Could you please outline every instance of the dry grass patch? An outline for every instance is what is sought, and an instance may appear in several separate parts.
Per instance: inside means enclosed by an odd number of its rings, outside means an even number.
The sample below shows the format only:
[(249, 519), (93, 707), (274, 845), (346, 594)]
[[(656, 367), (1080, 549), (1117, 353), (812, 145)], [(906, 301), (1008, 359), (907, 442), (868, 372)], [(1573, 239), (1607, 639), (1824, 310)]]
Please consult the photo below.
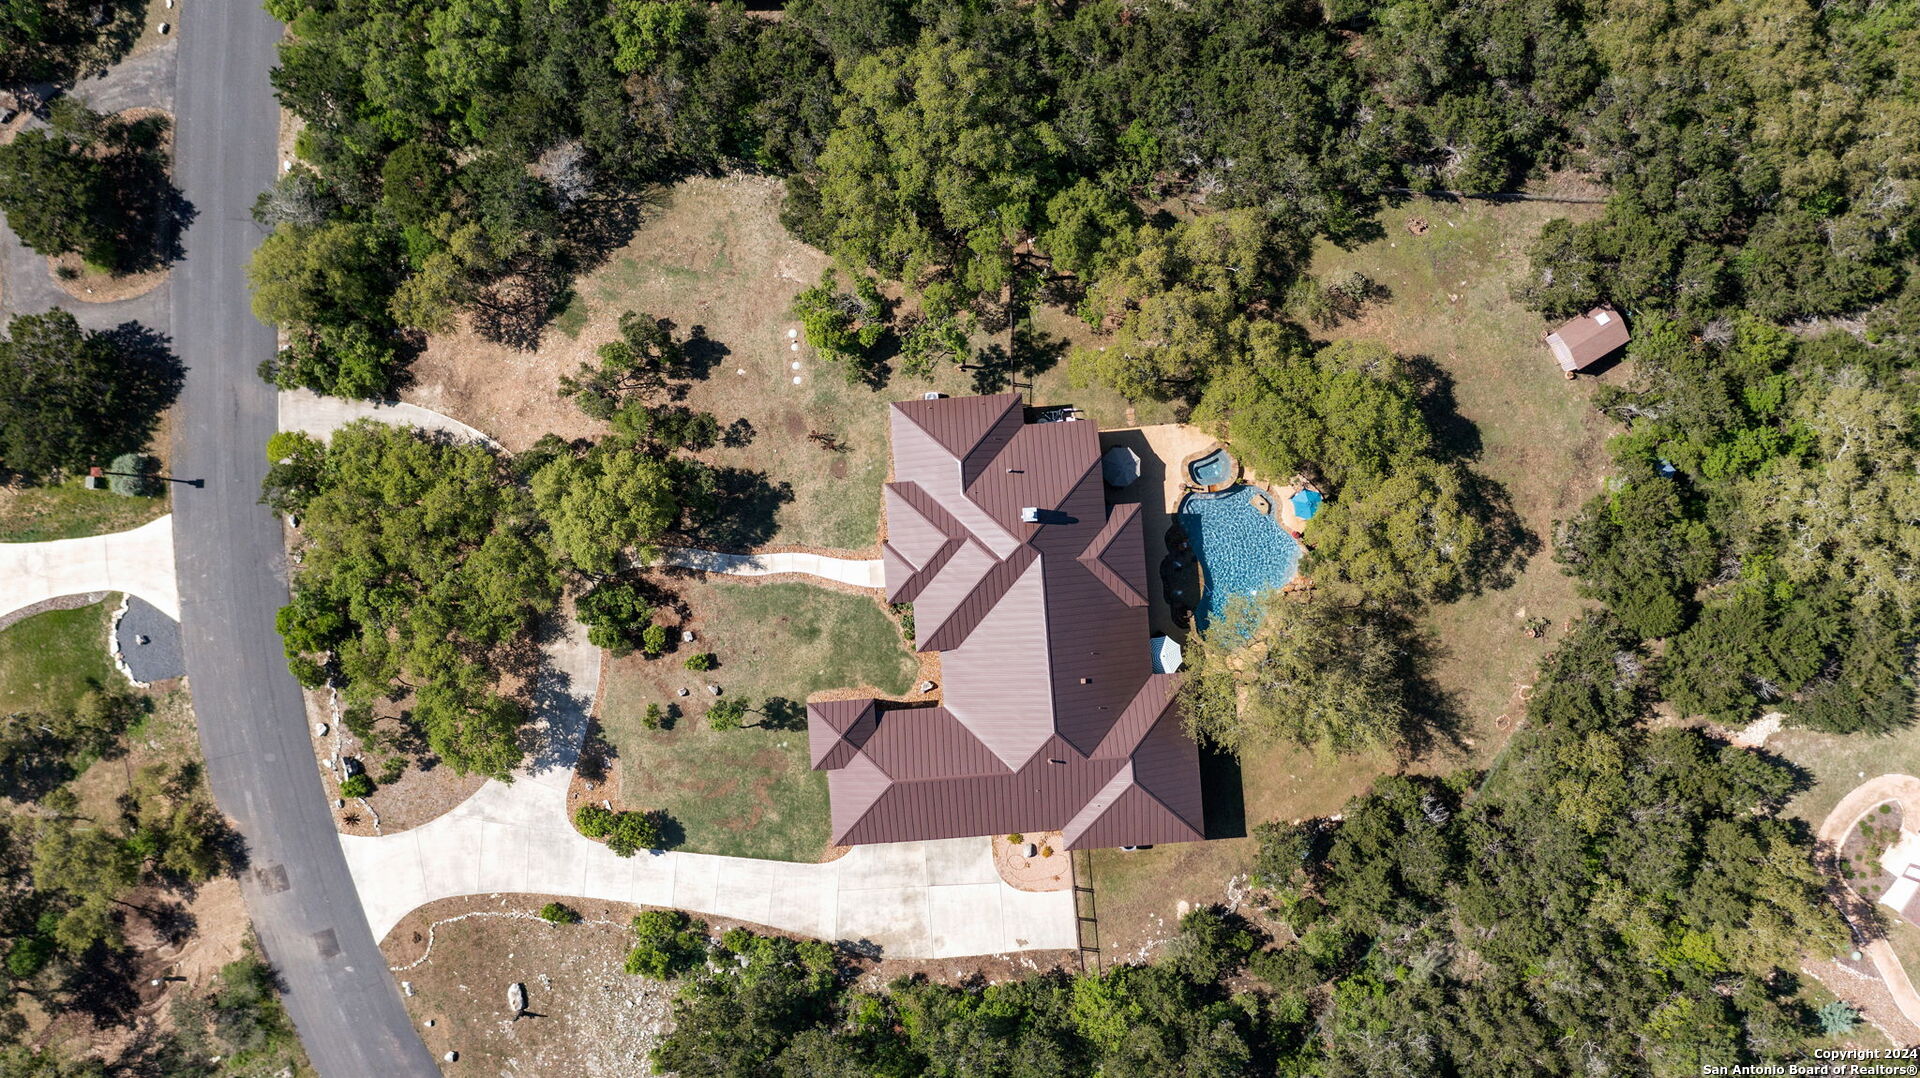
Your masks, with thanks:
[[(1467, 761), (1483, 766), (1503, 746), (1517, 714), (1519, 688), (1531, 683), (1540, 660), (1587, 605), (1550, 555), (1551, 528), (1599, 490), (1608, 469), (1604, 440), (1618, 429), (1595, 411), (1590, 400), (1600, 381), (1621, 383), (1624, 370), (1567, 382), (1539, 340), (1548, 323), (1512, 299), (1510, 285), (1526, 266), (1525, 249), (1547, 220), (1555, 217), (1590, 218), (1598, 206), (1530, 203), (1497, 204), (1414, 199), (1380, 214), (1384, 237), (1348, 251), (1322, 244), (1312, 270), (1322, 276), (1357, 270), (1391, 291), (1391, 298), (1368, 309), (1359, 320), (1321, 332), (1330, 337), (1378, 340), (1405, 355), (1427, 357), (1447, 378), (1454, 408), (1467, 425), (1441, 434), (1483, 474), (1506, 488), (1514, 509), (1541, 544), (1509, 586), (1433, 609), (1426, 620), (1441, 651), (1435, 677), (1466, 722)], [(1550, 620), (1548, 635), (1535, 640), (1522, 633), (1523, 622), (1536, 616)], [(1414, 217), (1430, 225), (1421, 236), (1406, 227)]]
[[(627, 905), (566, 899), (585, 918), (582, 924), (555, 926), (531, 917), (545, 899), (526, 895), (499, 895), (438, 901), (410, 914), (383, 940), (383, 950), (392, 964), (412, 963), (424, 953), (428, 926), (435, 921), (474, 912), (522, 914), (518, 917), (479, 916), (434, 928), (432, 955), (419, 965), (393, 975), (414, 989), (404, 1000), (421, 1036), (436, 1059), (453, 1050), (460, 1054), (447, 1073), (518, 1075), (652, 1075), (647, 1054), (669, 1028), (673, 985), (626, 974), (621, 966), (634, 940), (628, 924), (638, 909)], [(508, 1009), (507, 992), (513, 982), (526, 985), (529, 1014), (515, 1020)]]
[[(786, 544), (847, 550), (872, 548), (878, 527), (881, 485), (887, 473), (887, 404), (932, 389), (961, 392), (965, 373), (948, 366), (933, 382), (899, 377), (881, 391), (849, 385), (836, 369), (818, 366), (804, 343), (796, 351), (787, 333), (799, 326), (786, 315), (796, 293), (817, 283), (829, 260), (790, 236), (778, 220), (782, 186), (761, 177), (691, 179), (660, 192), (658, 209), (605, 265), (576, 282), (571, 301), (544, 331), (536, 350), (522, 353), (466, 333), (436, 337), (412, 369), (414, 383), (404, 398), (469, 422), (517, 452), (551, 431), (571, 438), (604, 434), (606, 426), (588, 419), (558, 393), (558, 382), (615, 337), (619, 315), (631, 309), (674, 321), (684, 335), (701, 326), (706, 340), (695, 347), (711, 364), (707, 377), (690, 384), (683, 404), (713, 413), (723, 426), (744, 417), (756, 434), (746, 447), (717, 447), (699, 455), (713, 464), (762, 472), (786, 500), (766, 507), (763, 522), (724, 545)], [(842, 449), (829, 451), (807, 436), (815, 432), (831, 436)]]

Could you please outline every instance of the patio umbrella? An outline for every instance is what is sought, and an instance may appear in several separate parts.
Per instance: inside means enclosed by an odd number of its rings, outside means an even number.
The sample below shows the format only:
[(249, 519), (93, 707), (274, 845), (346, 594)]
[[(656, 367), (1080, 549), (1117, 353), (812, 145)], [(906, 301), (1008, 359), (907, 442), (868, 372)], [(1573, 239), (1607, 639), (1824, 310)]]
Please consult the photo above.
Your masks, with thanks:
[(1135, 482), (1141, 474), (1141, 460), (1132, 449), (1125, 446), (1115, 446), (1105, 452), (1102, 458), (1103, 477), (1106, 484), (1118, 488), (1124, 488)]
[(1168, 636), (1154, 636), (1151, 641), (1153, 673), (1175, 673), (1181, 668), (1183, 661), (1183, 649), (1178, 642)]
[(1312, 519), (1316, 514), (1322, 502), (1322, 496), (1318, 491), (1303, 489), (1292, 496), (1290, 503), (1296, 516), (1303, 520)]

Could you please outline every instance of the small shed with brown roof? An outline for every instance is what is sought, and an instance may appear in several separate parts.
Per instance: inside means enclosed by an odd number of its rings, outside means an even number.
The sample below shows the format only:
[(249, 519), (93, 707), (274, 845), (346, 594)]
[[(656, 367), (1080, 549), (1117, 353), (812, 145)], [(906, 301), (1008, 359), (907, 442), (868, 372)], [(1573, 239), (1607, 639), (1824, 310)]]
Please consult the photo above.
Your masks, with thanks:
[(1612, 306), (1603, 304), (1592, 309), (1584, 315), (1570, 320), (1545, 336), (1545, 342), (1568, 378), (1624, 346), (1630, 339), (1624, 320)]

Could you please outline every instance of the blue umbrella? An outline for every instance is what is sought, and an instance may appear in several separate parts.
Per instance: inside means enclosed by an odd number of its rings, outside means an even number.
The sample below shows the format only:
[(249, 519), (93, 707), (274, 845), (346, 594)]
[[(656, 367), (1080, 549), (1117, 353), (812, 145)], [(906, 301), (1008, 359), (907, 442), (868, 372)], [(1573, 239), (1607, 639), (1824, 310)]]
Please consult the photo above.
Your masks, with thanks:
[(1312, 519), (1316, 514), (1322, 502), (1323, 498), (1319, 492), (1308, 489), (1303, 489), (1292, 496), (1290, 503), (1296, 516), (1303, 520)]

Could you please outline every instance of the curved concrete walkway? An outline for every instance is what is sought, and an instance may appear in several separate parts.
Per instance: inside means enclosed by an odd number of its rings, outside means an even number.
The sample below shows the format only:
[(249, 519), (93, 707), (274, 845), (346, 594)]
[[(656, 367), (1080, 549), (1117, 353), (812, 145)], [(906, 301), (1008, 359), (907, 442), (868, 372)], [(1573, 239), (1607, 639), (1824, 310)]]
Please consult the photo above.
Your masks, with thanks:
[(51, 598), (91, 592), (114, 591), (138, 596), (177, 622), (180, 618), (180, 602), (175, 571), (172, 520), (170, 514), (128, 531), (92, 537), (32, 543), (0, 543), (0, 617)]
[(857, 847), (836, 861), (808, 864), (671, 852), (651, 852), (624, 859), (578, 834), (569, 822), (568, 786), (597, 684), (600, 652), (583, 641), (579, 626), (569, 625), (564, 636), (547, 644), (548, 666), (536, 686), (539, 718), (528, 761), (509, 784), (492, 781), (447, 814), (405, 832), (381, 837), (341, 836), (341, 841), (364, 911), (377, 939), (382, 937), (410, 911), (437, 899), (474, 894), (525, 892), (669, 907), (746, 921), (821, 939), (846, 941), (894, 957), (939, 958), (1078, 946), (1073, 892), (1032, 893), (1015, 890), (1001, 880), (993, 864), (989, 838)]
[(779, 552), (745, 555), (724, 553), (694, 548), (669, 548), (663, 554), (660, 564), (721, 574), (745, 576), (765, 576), (791, 573), (813, 576), (857, 587), (884, 589), (883, 563), (878, 559), (849, 559), (804, 552)]
[(348, 400), (320, 395), (307, 390), (285, 390), (279, 394), (279, 428), (283, 431), (300, 431), (325, 441), (334, 430), (349, 423), (364, 419), (441, 431), (499, 449), (499, 443), (479, 430), (444, 414), (404, 402)]
[[(1843, 797), (1822, 823), (1817, 837), (1837, 851), (1862, 818), (1886, 801), (1899, 801), (1903, 815), (1903, 832), (1912, 832), (1920, 819), (1920, 778), (1902, 774), (1886, 774), (1869, 779)], [(1920, 998), (1905, 968), (1886, 939), (1867, 942), (1861, 949), (1871, 961), (1903, 1015), (1911, 1022), (1920, 1025)]]

